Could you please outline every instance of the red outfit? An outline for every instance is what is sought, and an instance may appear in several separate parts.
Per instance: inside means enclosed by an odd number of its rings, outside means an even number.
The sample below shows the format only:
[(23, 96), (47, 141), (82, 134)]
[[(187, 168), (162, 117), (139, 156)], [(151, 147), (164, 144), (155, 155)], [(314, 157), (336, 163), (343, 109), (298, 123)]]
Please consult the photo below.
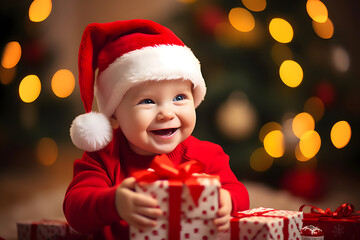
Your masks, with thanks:
[[(89, 234), (95, 234), (95, 239), (104, 239), (108, 240), (117, 239), (129, 239), (129, 230), (128, 225), (118, 214), (115, 205), (115, 191), (124, 178), (131, 176), (131, 173), (137, 170), (148, 168), (154, 156), (142, 156), (135, 153), (130, 149), (126, 139), (120, 130), (115, 130), (112, 142), (105, 148), (96, 152), (85, 152), (82, 158), (75, 161), (74, 166), (74, 177), (67, 190), (63, 206), (65, 215), (70, 225), (76, 230), (82, 233)], [(248, 193), (244, 185), (239, 182), (229, 166), (229, 157), (225, 154), (220, 146), (213, 143), (199, 140), (192, 136), (190, 136), (175, 148), (168, 156), (173, 162), (175, 166), (185, 161), (192, 160), (197, 160), (203, 164), (205, 173), (220, 176), (221, 183), (223, 188), (229, 191), (232, 198), (233, 207), (233, 211), (245, 210), (249, 208), (249, 198)]]

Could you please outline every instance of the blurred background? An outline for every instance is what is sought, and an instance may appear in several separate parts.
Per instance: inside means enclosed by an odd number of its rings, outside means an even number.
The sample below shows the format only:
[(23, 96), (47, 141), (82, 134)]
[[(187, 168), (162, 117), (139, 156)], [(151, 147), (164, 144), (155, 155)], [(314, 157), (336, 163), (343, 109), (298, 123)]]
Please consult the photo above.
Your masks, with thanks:
[(118, 0), (64, 0), (60, 1), (42, 0), (29, 1), (11, 0), (1, 0), (0, 6), (0, 237), (16, 240), (16, 221), (62, 218), (62, 201), (67, 187), (72, 177), (72, 166), (74, 159), (81, 157), (82, 152), (72, 145), (69, 135), (69, 128), (73, 119), (84, 112), (77, 83), (77, 53), (83, 30), (90, 23), (140, 18), (151, 19), (170, 28), (191, 48), (202, 64), (202, 70), (208, 89), (206, 99), (197, 110), (198, 121), (194, 135), (199, 138), (220, 144), (230, 156), (230, 164), (235, 174), (248, 188), (252, 207), (260, 206), (296, 210), (304, 203), (334, 210), (344, 202), (353, 203), (358, 211), (360, 207), (359, 115), (360, 111), (360, 33), (357, 29), (360, 22), (360, 2), (355, 0), (311, 0), (307, 1), (261, 0), (137, 0), (130, 1)]

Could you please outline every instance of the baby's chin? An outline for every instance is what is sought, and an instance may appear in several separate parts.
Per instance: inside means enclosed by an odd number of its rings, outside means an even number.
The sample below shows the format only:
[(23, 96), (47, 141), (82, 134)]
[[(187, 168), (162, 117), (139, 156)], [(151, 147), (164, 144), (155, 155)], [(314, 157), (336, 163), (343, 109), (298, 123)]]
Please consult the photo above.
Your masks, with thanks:
[(133, 145), (130, 148), (136, 153), (140, 155), (146, 156), (159, 155), (163, 154), (167, 154), (173, 151), (176, 147), (176, 146), (158, 147), (153, 147), (145, 148), (137, 147)]

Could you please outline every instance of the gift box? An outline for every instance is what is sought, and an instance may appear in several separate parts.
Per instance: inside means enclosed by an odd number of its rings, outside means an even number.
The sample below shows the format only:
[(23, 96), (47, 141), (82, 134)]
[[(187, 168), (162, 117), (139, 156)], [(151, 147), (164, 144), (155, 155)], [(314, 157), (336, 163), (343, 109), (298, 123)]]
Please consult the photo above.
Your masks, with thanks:
[(221, 240), (266, 240), (270, 239), (287, 240), (300, 240), (301, 238), (300, 232), (302, 225), (303, 213), (298, 211), (281, 210), (269, 208), (258, 207), (253, 209), (239, 212), (232, 216), (230, 221), (230, 231), (227, 233), (222, 233), (219, 238)]
[(218, 177), (204, 174), (195, 174), (200, 169), (198, 163), (194, 161), (190, 161), (175, 168), (165, 154), (155, 158), (151, 166), (152, 171), (141, 172), (134, 175), (137, 180), (135, 191), (151, 196), (157, 200), (164, 215), (157, 219), (157, 226), (152, 228), (138, 229), (130, 226), (130, 240), (145, 239), (158, 240), (165, 239), (171, 240), (188, 239), (208, 239), (206, 240), (216, 239), (216, 228), (212, 221), (216, 216), (219, 206), (219, 194), (220, 182)]
[(310, 208), (310, 212), (304, 212), (303, 226), (313, 225), (319, 228), (323, 231), (324, 235), (324, 239), (329, 240), (338, 240), (342, 239), (351, 240), (356, 240), (360, 239), (360, 211), (355, 211), (353, 204), (345, 203), (340, 206), (333, 212), (329, 209), (324, 210), (315, 206), (307, 205), (302, 205), (299, 210), (303, 212), (305, 208)]
[(85, 236), (80, 234), (73, 229), (68, 225), (67, 221), (63, 220), (58, 220), (42, 219), (44, 220), (32, 221), (26, 221), (18, 222), (17, 225), (18, 240), (90, 240), (92, 236)]

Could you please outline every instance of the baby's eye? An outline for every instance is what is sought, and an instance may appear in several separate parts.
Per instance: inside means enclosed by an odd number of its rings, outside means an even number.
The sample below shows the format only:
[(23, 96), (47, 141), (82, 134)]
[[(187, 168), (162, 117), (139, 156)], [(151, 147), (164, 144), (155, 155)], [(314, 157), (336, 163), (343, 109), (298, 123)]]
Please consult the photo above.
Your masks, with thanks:
[(180, 101), (186, 99), (186, 96), (184, 94), (180, 94), (176, 96), (173, 101)]
[(140, 103), (137, 104), (154, 104), (154, 101), (150, 99), (144, 99), (138, 102)]

